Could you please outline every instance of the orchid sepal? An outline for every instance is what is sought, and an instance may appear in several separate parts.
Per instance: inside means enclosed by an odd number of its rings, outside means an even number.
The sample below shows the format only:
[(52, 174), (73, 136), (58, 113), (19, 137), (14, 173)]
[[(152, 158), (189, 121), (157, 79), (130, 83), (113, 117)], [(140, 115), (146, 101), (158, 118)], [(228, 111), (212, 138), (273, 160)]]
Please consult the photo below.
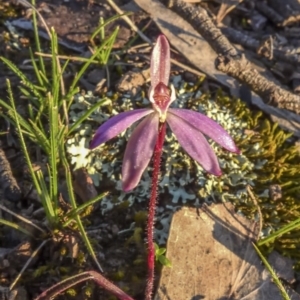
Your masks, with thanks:
[(138, 110), (133, 110), (121, 113), (111, 118), (99, 127), (96, 132), (89, 146), (90, 149), (94, 149), (107, 141), (113, 138), (125, 130), (137, 121), (154, 111), (151, 109), (136, 109)]
[(196, 127), (191, 126), (189, 122), (184, 120), (173, 114), (169, 113), (166, 120), (171, 129), (182, 147), (190, 156), (204, 168), (204, 170), (216, 176), (220, 176), (222, 173), (216, 155), (211, 147), (201, 132), (195, 128)]
[(122, 187), (125, 192), (129, 191), (136, 187), (139, 182), (141, 177), (149, 163), (153, 154), (155, 145), (157, 138), (158, 134), (159, 118), (158, 114), (152, 113), (144, 118), (140, 123), (135, 129), (130, 137), (129, 141), (128, 141), (123, 160), (122, 171)]
[(182, 119), (188, 123), (203, 134), (207, 136), (213, 140), (217, 143), (222, 147), (231, 152), (239, 154), (240, 151), (235, 144), (233, 140), (226, 130), (220, 125), (212, 119), (201, 113), (186, 109), (169, 108), (168, 113), (176, 116)]

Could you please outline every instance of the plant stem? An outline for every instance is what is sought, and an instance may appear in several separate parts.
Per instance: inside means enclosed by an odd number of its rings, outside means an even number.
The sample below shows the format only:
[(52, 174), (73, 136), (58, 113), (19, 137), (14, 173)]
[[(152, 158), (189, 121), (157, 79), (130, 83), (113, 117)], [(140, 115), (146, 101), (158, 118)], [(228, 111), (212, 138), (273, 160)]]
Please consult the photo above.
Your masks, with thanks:
[(146, 290), (145, 295), (145, 300), (151, 300), (153, 291), (154, 275), (155, 255), (155, 251), (153, 239), (154, 233), (154, 223), (156, 204), (158, 183), (160, 170), (160, 165), (161, 157), (163, 146), (166, 130), (166, 122), (160, 124), (159, 128), (159, 132), (156, 143), (154, 151), (153, 162), (153, 166), (152, 183), (150, 200), (149, 207), (147, 225), (147, 231), (148, 253), (148, 274)]
[(101, 274), (94, 271), (87, 271), (67, 278), (63, 280), (52, 286), (46, 290), (36, 298), (33, 300), (52, 299), (59, 295), (68, 289), (69, 289), (79, 283), (84, 282), (88, 280), (94, 280), (98, 285), (114, 295), (120, 300), (135, 300), (129, 296), (118, 287), (108, 280)]

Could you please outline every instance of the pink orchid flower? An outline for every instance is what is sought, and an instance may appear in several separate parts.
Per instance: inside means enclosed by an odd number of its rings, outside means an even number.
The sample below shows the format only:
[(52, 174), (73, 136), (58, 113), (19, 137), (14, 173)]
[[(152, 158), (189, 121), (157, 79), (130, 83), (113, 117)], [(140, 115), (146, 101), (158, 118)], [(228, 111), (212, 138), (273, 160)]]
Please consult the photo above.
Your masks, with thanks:
[(136, 122), (143, 119), (134, 130), (128, 142), (125, 152), (122, 168), (122, 187), (124, 191), (129, 191), (136, 187), (144, 171), (151, 160), (158, 135), (159, 123), (166, 122), (178, 140), (183, 149), (208, 172), (214, 175), (218, 176), (222, 174), (216, 155), (204, 136), (204, 135), (215, 141), (221, 146), (231, 152), (239, 153), (239, 150), (230, 136), (221, 126), (211, 119), (201, 113), (185, 109), (168, 108), (176, 98), (174, 87), (168, 88), (170, 72), (170, 49), (168, 41), (164, 35), (160, 35), (153, 50), (151, 60), (151, 86), (149, 90), (149, 99), (152, 104), (152, 108), (138, 109), (121, 113), (113, 117), (99, 127), (94, 136), (90, 144), (90, 150), (102, 144), (116, 136)]

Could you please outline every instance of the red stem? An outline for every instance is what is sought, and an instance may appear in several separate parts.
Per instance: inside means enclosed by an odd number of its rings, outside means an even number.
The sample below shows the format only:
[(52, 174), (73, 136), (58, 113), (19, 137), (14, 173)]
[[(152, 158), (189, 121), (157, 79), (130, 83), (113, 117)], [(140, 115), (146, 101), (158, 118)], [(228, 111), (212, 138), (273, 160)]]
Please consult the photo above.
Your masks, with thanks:
[(151, 192), (149, 207), (147, 225), (147, 231), (148, 253), (148, 274), (146, 290), (145, 295), (145, 300), (151, 300), (153, 291), (154, 279), (155, 254), (154, 244), (153, 240), (154, 232), (154, 223), (156, 204), (158, 184), (159, 177), (160, 171), (160, 165), (161, 157), (166, 130), (166, 122), (160, 124), (159, 128), (159, 132), (154, 150), (153, 163), (152, 185)]
[(101, 274), (94, 271), (87, 271), (82, 273), (72, 276), (54, 285), (48, 289), (47, 289), (34, 300), (51, 299), (77, 284), (89, 280), (93, 280), (101, 287), (108, 291), (114, 295), (120, 300), (135, 300), (129, 296), (118, 287), (108, 280)]

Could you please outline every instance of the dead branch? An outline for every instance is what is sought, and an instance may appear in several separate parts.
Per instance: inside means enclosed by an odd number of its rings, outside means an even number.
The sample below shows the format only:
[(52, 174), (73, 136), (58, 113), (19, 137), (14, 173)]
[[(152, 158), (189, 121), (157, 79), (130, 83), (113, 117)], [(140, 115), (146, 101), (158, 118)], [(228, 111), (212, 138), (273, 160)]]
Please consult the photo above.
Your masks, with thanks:
[(228, 56), (219, 55), (216, 61), (216, 65), (217, 69), (235, 78), (251, 87), (252, 90), (256, 93), (263, 99), (264, 99), (266, 104), (270, 104), (276, 107), (288, 109), (295, 112), (299, 114), (300, 112), (300, 97), (285, 90), (277, 84), (269, 80), (260, 74), (257, 70), (253, 68), (249, 62), (244, 56), (240, 59), (234, 59)]
[(214, 24), (204, 8), (187, 3), (181, 0), (173, 0), (171, 9), (188, 21), (193, 26), (195, 30), (201, 34), (204, 39), (208, 42), (218, 55), (216, 62), (216, 68), (221, 71), (243, 83), (249, 86), (251, 90), (258, 94), (262, 98), (265, 103), (274, 105), (276, 107), (288, 109), (297, 113), (300, 113), (300, 97), (287, 91), (278, 83), (275, 84), (272, 79), (267, 78), (261, 75), (250, 63), (245, 57), (240, 55), (238, 51), (234, 48), (227, 38)]
[(273, 23), (277, 26), (282, 26), (283, 22), (284, 22), (284, 18), (279, 14), (272, 8), (267, 5), (266, 3), (257, 1), (255, 3), (255, 7), (258, 11), (264, 15)]
[(174, 11), (180, 15), (192, 25), (196, 31), (198, 31), (201, 35), (210, 45), (214, 49), (216, 53), (223, 53), (224, 55), (228, 55), (232, 57), (235, 57), (239, 55), (239, 53), (231, 44), (228, 40), (216, 26), (208, 15), (206, 10), (202, 7), (193, 5), (180, 0), (174, 0), (171, 7)]
[(232, 43), (241, 45), (247, 48), (256, 52), (259, 47), (261, 43), (259, 40), (246, 33), (245, 31), (242, 32), (227, 26), (223, 26), (219, 27), (221, 31)]
[(300, 19), (300, 12), (297, 5), (295, 5), (295, 1), (291, 0), (284, 0), (286, 1), (278, 0), (268, 0), (267, 2), (270, 8), (271, 8), (275, 11), (282, 16), (283, 20), (280, 25), (280, 26), (284, 27), (286, 26), (290, 26), (298, 23)]
[(267, 46), (268, 40), (273, 37), (268, 37), (263, 40), (259, 40), (251, 36), (244, 31), (239, 31), (230, 27), (220, 27), (223, 34), (233, 43), (241, 45), (246, 48), (252, 50), (261, 56), (265, 57), (269, 59), (275, 59), (279, 61), (282, 61), (293, 64), (299, 64), (300, 60), (298, 53), (294, 53), (298, 50), (291, 47), (287, 47), (279, 49), (275, 46), (273, 50), (272, 48)]

